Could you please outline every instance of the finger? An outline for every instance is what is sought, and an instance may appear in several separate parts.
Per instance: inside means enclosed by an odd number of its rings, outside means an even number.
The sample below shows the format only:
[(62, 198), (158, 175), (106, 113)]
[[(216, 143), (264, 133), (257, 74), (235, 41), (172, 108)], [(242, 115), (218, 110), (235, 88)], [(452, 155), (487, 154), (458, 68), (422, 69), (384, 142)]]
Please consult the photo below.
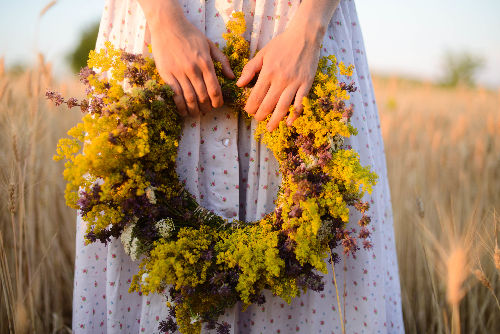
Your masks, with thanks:
[(283, 91), (283, 88), (276, 84), (272, 84), (260, 105), (254, 117), (256, 120), (261, 121), (265, 119), (268, 114), (272, 113)]
[(190, 81), (187, 76), (183, 75), (182, 74), (179, 78), (178, 76), (178, 81), (182, 89), (183, 96), (186, 103), (188, 112), (190, 116), (195, 116), (199, 114), (199, 108), (197, 99), (195, 91)]
[(286, 122), (288, 126), (292, 125), (293, 121), (299, 117), (303, 111), (303, 106), (302, 102), (303, 98), (307, 96), (309, 89), (307, 85), (302, 85), (297, 91), (294, 103), (295, 111), (290, 113), (288, 117)]
[(254, 87), (252, 88), (244, 109), (248, 114), (252, 115), (256, 113), (261, 103), (264, 99), (270, 87), (270, 83), (268, 79), (264, 75), (260, 75)]
[(216, 76), (214, 66), (212, 60), (206, 62), (202, 62), (200, 65), (203, 73), (203, 78), (206, 88), (208, 94), (210, 99), (211, 105), (213, 108), (217, 108), (223, 106), (223, 100), (221, 88)]
[(297, 86), (290, 86), (285, 89), (281, 95), (274, 111), (266, 127), (268, 131), (272, 131), (277, 128), (280, 122), (286, 115), (291, 105), (292, 104), (298, 88), (298, 84)]
[(181, 87), (179, 83), (175, 77), (171, 75), (165, 75), (165, 83), (171, 87), (174, 93), (173, 100), (176, 105), (178, 113), (183, 117), (187, 115), (187, 107), (183, 96), (183, 92)]
[(188, 76), (192, 86), (194, 88), (199, 108), (204, 112), (208, 112), (212, 110), (211, 105), (210, 98), (208, 94), (207, 89), (205, 85), (205, 81), (203, 79), (203, 74), (199, 68), (195, 68), (193, 73)]
[[(230, 66), (229, 60), (228, 59), (226, 55), (209, 39), (208, 40), (210, 47), (210, 52), (212, 59), (216, 60), (222, 64), (222, 71), (225, 76), (230, 79), (235, 79), (235, 76)], [(213, 68), (213, 63), (212, 66)]]
[(240, 77), (236, 83), (237, 86), (240, 87), (247, 85), (252, 79), (255, 75), (257, 73), (260, 71), (263, 65), (263, 61), (262, 52), (260, 52), (246, 64), (243, 69)]

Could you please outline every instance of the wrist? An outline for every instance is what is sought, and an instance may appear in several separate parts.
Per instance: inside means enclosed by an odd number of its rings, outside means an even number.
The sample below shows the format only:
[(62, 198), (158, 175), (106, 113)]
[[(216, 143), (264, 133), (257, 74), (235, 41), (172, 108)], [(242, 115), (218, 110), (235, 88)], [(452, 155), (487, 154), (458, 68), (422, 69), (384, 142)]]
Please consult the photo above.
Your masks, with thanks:
[(323, 39), (329, 24), (336, 8), (338, 7), (340, 0), (302, 0), (300, 4), (288, 25), (288, 26), (297, 28), (300, 33), (304, 34), (304, 37), (313, 42), (319, 46)]
[(323, 23), (317, 19), (311, 19), (308, 17), (302, 17), (290, 23), (290, 30), (293, 30), (293, 35), (300, 36), (309, 44), (316, 47), (320, 47), (326, 31), (327, 25)]
[(157, 0), (137, 0), (143, 10), (150, 31), (156, 31), (167, 32), (171, 29), (186, 23), (187, 19), (184, 14), (182, 8), (177, 0), (155, 1)]

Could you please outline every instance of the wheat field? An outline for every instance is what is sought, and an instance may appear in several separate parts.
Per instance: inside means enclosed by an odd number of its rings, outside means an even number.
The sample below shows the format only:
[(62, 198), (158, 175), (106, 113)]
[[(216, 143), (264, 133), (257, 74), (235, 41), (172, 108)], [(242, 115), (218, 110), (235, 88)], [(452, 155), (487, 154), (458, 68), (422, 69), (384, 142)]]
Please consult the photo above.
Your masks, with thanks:
[[(406, 333), (500, 333), (500, 307), (498, 303), (500, 262), (496, 231), (500, 221), (500, 91), (465, 88), (444, 89), (430, 83), (374, 76), (374, 83), (386, 151), (393, 206)], [(61, 174), (64, 165), (52, 161), (57, 141), (81, 117), (78, 113), (52, 107), (43, 99), (46, 88), (57, 89), (65, 95), (79, 96), (82, 89), (75, 78), (59, 82), (52, 77), (51, 66), (39, 57), (39, 65), (20, 74), (7, 73), (0, 60), (0, 333), (70, 333), (73, 275), (75, 212), (65, 206), (63, 195), (65, 184)]]

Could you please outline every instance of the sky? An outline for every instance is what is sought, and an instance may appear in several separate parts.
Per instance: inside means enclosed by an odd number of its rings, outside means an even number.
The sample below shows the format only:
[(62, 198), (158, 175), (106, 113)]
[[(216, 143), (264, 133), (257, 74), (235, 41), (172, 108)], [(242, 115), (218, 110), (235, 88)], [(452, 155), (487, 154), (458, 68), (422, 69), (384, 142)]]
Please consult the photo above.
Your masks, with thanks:
[[(355, 0), (360, 24), (363, 34), (368, 62), (372, 72), (390, 75), (403, 75), (420, 79), (438, 80), (442, 75), (442, 61), (446, 52), (470, 52), (483, 58), (485, 65), (479, 74), (478, 80), (481, 84), (500, 89), (500, 0), (494, 0), (366, 0)], [(104, 5), (104, 0), (60, 0), (40, 18), (38, 13), (51, 1), (47, 0), (0, 0), (0, 56), (4, 56), (7, 66), (18, 64), (29, 64), (35, 61), (36, 50), (42, 52), (47, 60), (51, 62), (58, 73), (67, 73), (68, 68), (65, 62), (65, 56), (78, 42), (81, 31), (93, 23), (98, 22)]]
[(456, 52), (470, 52), (484, 59), (485, 65), (478, 78), (482, 84), (500, 87), (500, 0), (494, 0), (381, 0), (357, 0), (356, 5), (363, 35), (370, 68), (378, 72), (407, 74), (411, 76), (437, 79), (441, 76), (442, 62), (444, 55), (447, 51)]

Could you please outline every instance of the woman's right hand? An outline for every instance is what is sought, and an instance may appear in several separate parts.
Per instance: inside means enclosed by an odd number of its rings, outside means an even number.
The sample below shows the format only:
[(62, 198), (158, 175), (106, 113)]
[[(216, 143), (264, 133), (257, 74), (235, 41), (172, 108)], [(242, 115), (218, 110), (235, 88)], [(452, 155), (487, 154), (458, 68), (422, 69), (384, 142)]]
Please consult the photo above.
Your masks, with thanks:
[(200, 111), (207, 112), (223, 105), (221, 88), (216, 76), (213, 61), (217, 59), (222, 65), (222, 71), (227, 78), (234, 79), (234, 74), (231, 69), (227, 58), (212, 41), (207, 38), (199, 29), (187, 20), (177, 0), (161, 1), (139, 0), (145, 12), (151, 35), (152, 50), (156, 65), (161, 77), (174, 91), (174, 101), (181, 116), (197, 116)]

